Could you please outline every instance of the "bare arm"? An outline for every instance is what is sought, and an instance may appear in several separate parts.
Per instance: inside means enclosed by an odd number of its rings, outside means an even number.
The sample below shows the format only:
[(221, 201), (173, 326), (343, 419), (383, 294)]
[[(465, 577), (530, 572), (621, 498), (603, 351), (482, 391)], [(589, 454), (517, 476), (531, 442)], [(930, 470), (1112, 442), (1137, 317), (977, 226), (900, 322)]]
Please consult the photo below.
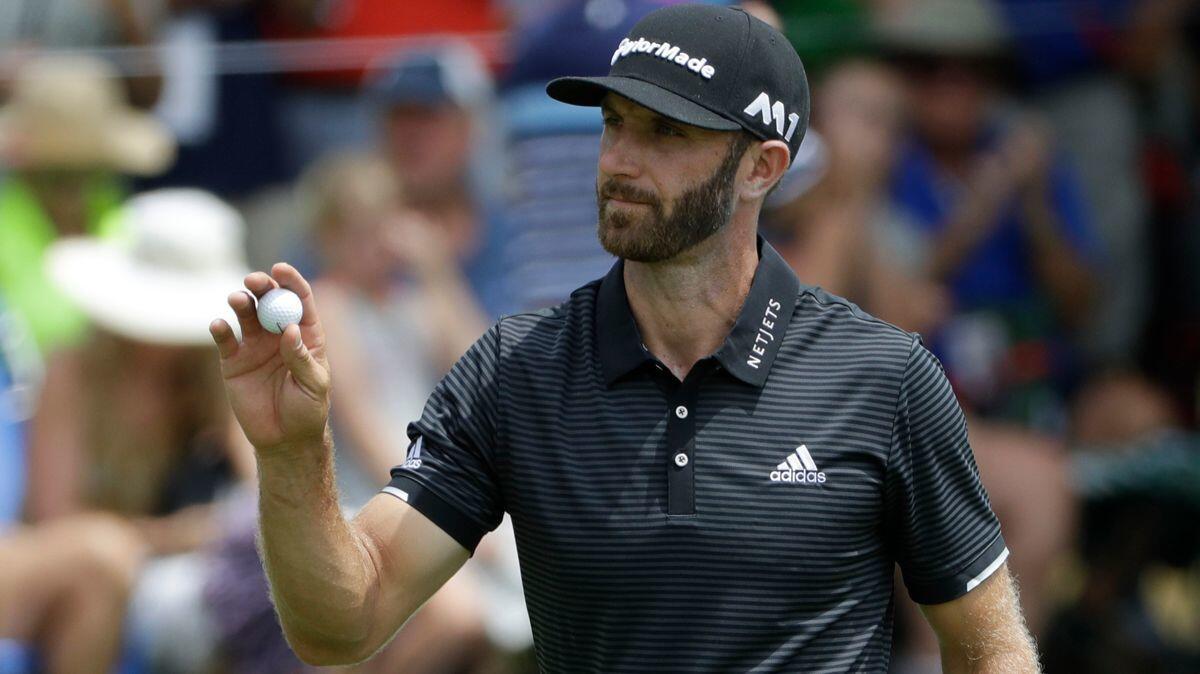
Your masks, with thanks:
[(32, 522), (38, 522), (78, 512), (83, 508), (85, 457), (83, 434), (83, 402), (80, 384), (81, 359), (77, 349), (60, 350), (49, 359), (45, 381), (30, 429), (28, 468), (28, 487), (25, 499), (25, 517)]
[(1037, 185), (1030, 187), (1022, 197), (1022, 208), (1025, 215), (1026, 235), (1032, 252), (1033, 265), (1040, 280), (1053, 299), (1060, 315), (1066, 324), (1073, 327), (1081, 327), (1087, 319), (1092, 300), (1093, 277), (1085, 262), (1061, 233), (1059, 217), (1051, 204), (1048, 185), (1043, 181)]
[(1035, 645), (1024, 623), (1015, 585), (1005, 564), (980, 585), (960, 598), (942, 604), (921, 606), (923, 612), (939, 639), (943, 671), (951, 674), (970, 673), (1008, 674), (1041, 672)]
[(258, 324), (253, 303), (245, 292), (229, 296), (244, 337), (240, 344), (225, 321), (216, 320), (209, 326), (220, 352), (224, 382), (233, 410), (257, 454), (263, 555), (275, 605), (289, 643), (302, 659), (317, 666), (361, 661), (377, 650), (438, 587), (465, 561), (468, 552), (421, 515), (390, 495), (376, 497), (352, 524), (345, 521), (338, 506), (332, 466), (332, 446), (328, 438), (330, 374), (325, 354), (325, 340), (309, 283), (290, 265), (276, 264), (270, 277), (259, 271), (247, 277), (246, 286), (257, 298), (278, 285), (294, 290), (301, 299), (305, 314), (299, 326), (289, 326), (281, 336), (268, 333)]
[(328, 443), (277, 454), (260, 454), (262, 548), (275, 606), (289, 643), (301, 658), (312, 665), (346, 664), (364, 660), (384, 645), (416, 610), (459, 569), (468, 557), (467, 551), (423, 515), (395, 497), (383, 494), (374, 498), (351, 524), (342, 518), (333, 484), (332, 457)]

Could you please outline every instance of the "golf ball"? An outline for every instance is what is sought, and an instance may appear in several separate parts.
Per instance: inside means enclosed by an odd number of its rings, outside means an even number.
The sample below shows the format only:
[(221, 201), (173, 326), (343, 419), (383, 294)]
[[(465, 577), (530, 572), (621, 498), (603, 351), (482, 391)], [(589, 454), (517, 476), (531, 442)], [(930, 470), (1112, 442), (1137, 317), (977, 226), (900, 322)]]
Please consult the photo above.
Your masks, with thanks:
[(268, 292), (257, 301), (257, 316), (260, 323), (265, 329), (273, 333), (279, 334), (283, 332), (287, 325), (300, 322), (303, 312), (300, 298), (292, 291), (282, 288), (277, 288)]

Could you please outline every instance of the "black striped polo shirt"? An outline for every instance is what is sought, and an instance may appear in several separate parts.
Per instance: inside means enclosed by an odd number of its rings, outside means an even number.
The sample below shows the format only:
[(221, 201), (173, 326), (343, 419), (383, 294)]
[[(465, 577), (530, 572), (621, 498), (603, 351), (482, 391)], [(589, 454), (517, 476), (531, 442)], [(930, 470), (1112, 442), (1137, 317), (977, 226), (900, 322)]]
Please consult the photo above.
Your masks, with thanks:
[(420, 419), (409, 426), (410, 450), (384, 490), (418, 509), (470, 551), (508, 512), (512, 517), (539, 668), (554, 673), (741, 672), (885, 672), (891, 648), (893, 568), (898, 562), (911, 597), (921, 603), (941, 603), (963, 595), (998, 568), (1008, 554), (968, 445), (964, 418), (940, 365), (915, 336), (872, 317), (845, 300), (801, 284), (775, 250), (759, 239), (760, 261), (745, 303), (725, 343), (680, 381), (644, 347), (627, 300), (621, 263), (555, 308), (503, 318), (486, 332), (435, 389)]

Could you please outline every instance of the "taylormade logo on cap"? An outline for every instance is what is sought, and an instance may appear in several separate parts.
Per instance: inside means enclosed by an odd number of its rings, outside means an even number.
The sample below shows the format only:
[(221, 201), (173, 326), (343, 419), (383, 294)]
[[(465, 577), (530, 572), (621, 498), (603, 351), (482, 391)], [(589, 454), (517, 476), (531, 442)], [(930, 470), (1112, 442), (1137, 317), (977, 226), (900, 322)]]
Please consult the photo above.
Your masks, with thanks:
[(674, 63), (700, 75), (706, 79), (711, 79), (716, 73), (715, 67), (707, 62), (707, 58), (696, 58), (681, 50), (680, 46), (664, 42), (653, 42), (640, 37), (635, 40), (624, 38), (615, 51), (609, 65), (615, 65), (617, 61), (633, 53), (645, 53)]

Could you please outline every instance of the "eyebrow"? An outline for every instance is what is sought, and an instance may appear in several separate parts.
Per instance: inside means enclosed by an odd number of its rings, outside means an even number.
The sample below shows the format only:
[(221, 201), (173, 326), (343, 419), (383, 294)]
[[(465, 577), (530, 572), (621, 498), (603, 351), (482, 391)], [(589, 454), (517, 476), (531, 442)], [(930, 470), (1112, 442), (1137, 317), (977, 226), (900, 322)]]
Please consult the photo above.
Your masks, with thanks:
[[(660, 123), (669, 125), (683, 132), (685, 127), (690, 126), (654, 111), (650, 110), (651, 116), (648, 121), (655, 123)], [(602, 114), (612, 114), (620, 116), (623, 114), (606, 101), (602, 101), (599, 105)]]

